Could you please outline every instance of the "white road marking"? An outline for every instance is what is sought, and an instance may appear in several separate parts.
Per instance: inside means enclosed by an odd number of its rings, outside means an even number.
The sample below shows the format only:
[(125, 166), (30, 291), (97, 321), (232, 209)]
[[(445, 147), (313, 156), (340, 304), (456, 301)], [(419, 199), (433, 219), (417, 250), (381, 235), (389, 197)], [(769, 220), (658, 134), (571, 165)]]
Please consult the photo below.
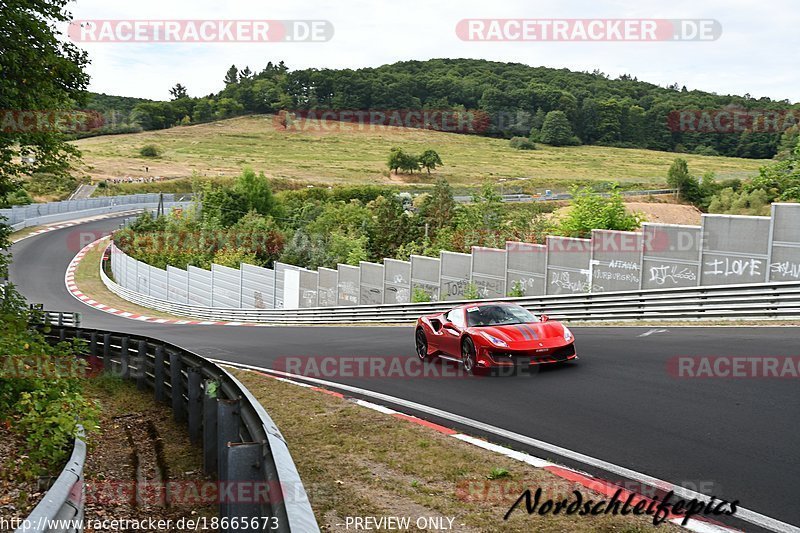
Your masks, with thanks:
[(666, 329), (650, 329), (650, 330), (646, 332), (639, 335), (639, 337), (645, 337), (649, 336), (653, 334), (663, 333), (669, 331)]
[[(309, 382), (370, 397), (469, 427), (529, 446), (543, 450), (559, 456), (591, 466), (654, 488), (668, 487), (677, 496), (687, 500), (694, 499), (707, 503), (712, 499), (708, 496), (616, 464), (599, 459), (495, 426), (415, 402), (370, 390), (329, 381), (241, 363), (212, 359), (215, 363), (259, 371)], [(777, 533), (800, 533), (800, 528), (739, 506), (734, 517)]]

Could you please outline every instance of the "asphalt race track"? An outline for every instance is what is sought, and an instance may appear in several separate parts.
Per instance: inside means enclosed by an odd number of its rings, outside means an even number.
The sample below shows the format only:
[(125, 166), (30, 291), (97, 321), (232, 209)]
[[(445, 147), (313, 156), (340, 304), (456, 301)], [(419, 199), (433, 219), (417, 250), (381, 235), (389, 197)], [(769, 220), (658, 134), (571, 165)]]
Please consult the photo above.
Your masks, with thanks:
[[(679, 355), (776, 356), (800, 356), (800, 328), (685, 328), (665, 326), (663, 331), (641, 336), (654, 328), (574, 328), (580, 360), (575, 364), (538, 373), (504, 377), (343, 377), (332, 380), (410, 400), (506, 429), (728, 500), (738, 499), (742, 507), (794, 525), (800, 525), (800, 390), (798, 379), (676, 379), (667, 370), (667, 360)], [(412, 327), (233, 327), (164, 325), (143, 323), (113, 316), (81, 304), (66, 291), (63, 272), (78, 250), (76, 232), (107, 231), (116, 228), (120, 220), (110, 219), (38, 235), (14, 245), (11, 280), (30, 302), (42, 303), (50, 310), (82, 312), (83, 326), (144, 334), (180, 345), (208, 357), (272, 368), (282, 366), (283, 356), (379, 356), (414, 357)], [(590, 467), (515, 444), (515, 448), (595, 473)]]

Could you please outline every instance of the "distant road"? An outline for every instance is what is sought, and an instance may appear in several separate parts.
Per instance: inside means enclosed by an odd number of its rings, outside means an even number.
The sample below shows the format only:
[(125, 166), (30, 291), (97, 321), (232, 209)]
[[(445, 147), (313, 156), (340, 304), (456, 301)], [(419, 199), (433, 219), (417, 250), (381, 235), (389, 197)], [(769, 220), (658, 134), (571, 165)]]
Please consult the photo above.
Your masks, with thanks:
[[(564, 200), (571, 199), (572, 195), (568, 193), (559, 193), (548, 195), (534, 196), (526, 194), (502, 194), (502, 202), (534, 202)], [(623, 196), (671, 195), (676, 191), (671, 189), (659, 189), (657, 190), (647, 190), (625, 191), (621, 192)], [(454, 196), (455, 201), (461, 203), (470, 203), (473, 196), (465, 195)], [(601, 193), (601, 196), (608, 196), (608, 193)]]
[(96, 189), (97, 185), (81, 184), (72, 194), (69, 198), (69, 200), (75, 200), (88, 199)]

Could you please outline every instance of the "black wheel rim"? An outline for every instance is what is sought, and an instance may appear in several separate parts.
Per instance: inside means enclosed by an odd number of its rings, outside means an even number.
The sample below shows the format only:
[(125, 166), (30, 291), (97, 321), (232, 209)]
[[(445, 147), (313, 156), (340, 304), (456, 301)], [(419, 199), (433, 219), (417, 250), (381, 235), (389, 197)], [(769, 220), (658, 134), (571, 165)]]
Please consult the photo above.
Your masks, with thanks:
[(462, 353), (463, 364), (466, 371), (470, 374), (473, 370), (475, 361), (473, 351), (469, 342), (465, 342), (463, 346)]
[(427, 344), (424, 332), (418, 331), (416, 335), (416, 349), (418, 358), (422, 360), (426, 358), (427, 354)]

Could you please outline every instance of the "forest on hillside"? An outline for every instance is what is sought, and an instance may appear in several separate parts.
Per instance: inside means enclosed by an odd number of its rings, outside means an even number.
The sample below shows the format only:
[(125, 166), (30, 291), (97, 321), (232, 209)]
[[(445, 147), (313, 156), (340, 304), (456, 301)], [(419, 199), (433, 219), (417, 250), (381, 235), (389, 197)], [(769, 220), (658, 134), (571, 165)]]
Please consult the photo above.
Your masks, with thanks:
[[(599, 71), (583, 72), (473, 59), (435, 59), (426, 61), (405, 61), (375, 68), (290, 70), (283, 62), (271, 63), (259, 71), (232, 65), (224, 75), (224, 88), (218, 93), (197, 98), (188, 96), (189, 89), (178, 82), (170, 92), (172, 100), (121, 102), (112, 97), (93, 95), (90, 101), (95, 109), (117, 113), (105, 133), (160, 129), (254, 113), (275, 113), (286, 110), (419, 110), (484, 111), (490, 118), (490, 125), (481, 134), (504, 137), (529, 136), (536, 141), (548, 142), (538, 137), (549, 113), (555, 112), (568, 122), (569, 134), (564, 144), (581, 144), (644, 148), (669, 151), (754, 158), (771, 158), (779, 152), (785, 129), (794, 139), (798, 129), (794, 122), (800, 115), (800, 104), (742, 95), (721, 95), (687, 88), (678, 82), (663, 88), (627, 74), (614, 79)], [(759, 127), (758, 118), (753, 125), (730, 133), (682, 131), (675, 127), (675, 115), (682, 110), (706, 110), (710, 113), (733, 109), (761, 112), (773, 110), (782, 113), (777, 127)]]

